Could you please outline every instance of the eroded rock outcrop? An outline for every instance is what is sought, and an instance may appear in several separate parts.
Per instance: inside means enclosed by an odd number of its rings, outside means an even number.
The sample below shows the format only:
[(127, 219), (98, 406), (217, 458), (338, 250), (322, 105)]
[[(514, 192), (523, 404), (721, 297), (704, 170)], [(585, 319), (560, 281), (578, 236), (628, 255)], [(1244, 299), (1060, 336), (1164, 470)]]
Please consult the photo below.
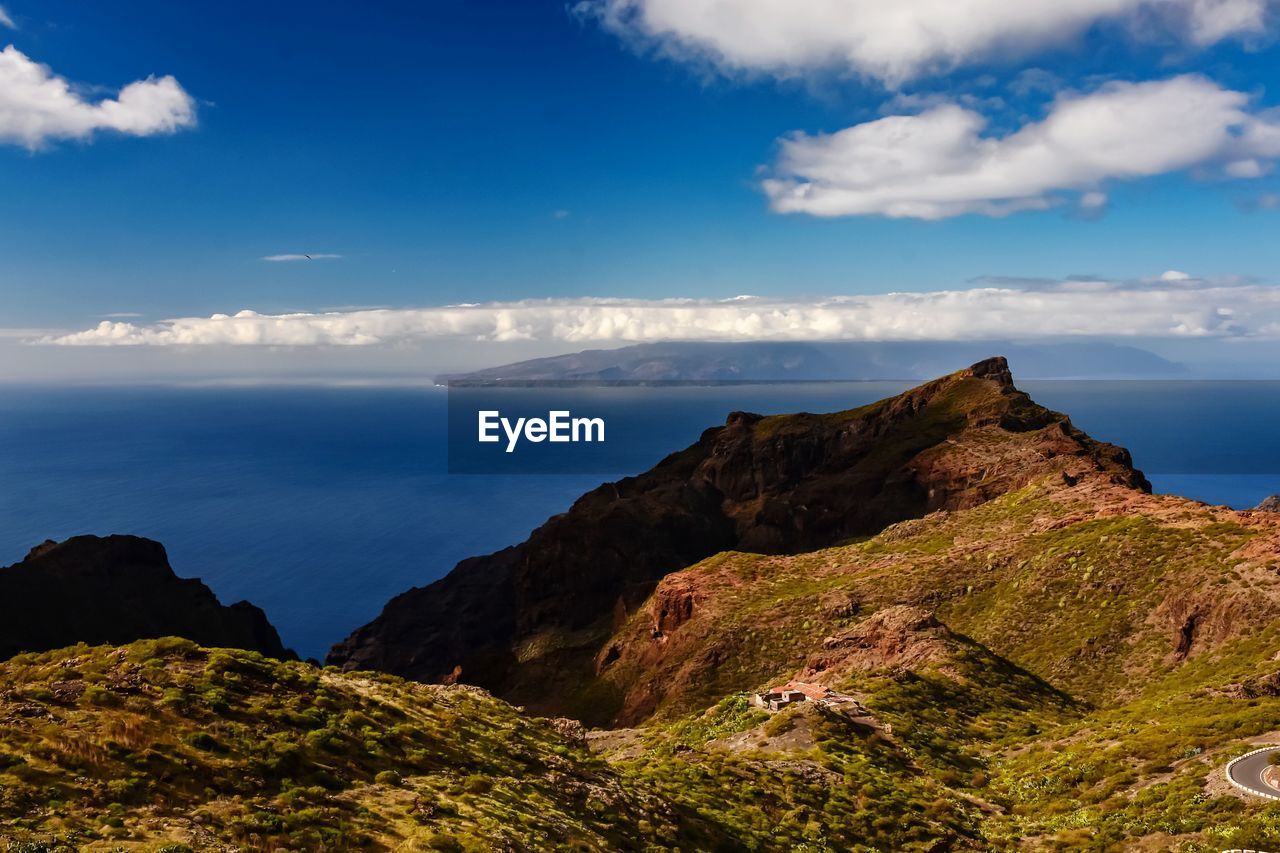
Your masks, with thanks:
[(811, 678), (850, 672), (913, 667), (946, 660), (956, 642), (948, 629), (938, 621), (934, 613), (923, 608), (906, 605), (899, 605), (880, 610), (846, 630), (825, 638), (822, 643), (822, 650), (810, 658), (800, 677)]
[(260, 608), (243, 601), (225, 607), (201, 580), (176, 577), (161, 544), (146, 538), (119, 535), (102, 537), (77, 536), (60, 543), (50, 540), (32, 549), (23, 561), (0, 570), (0, 660), (21, 652), (43, 651), (80, 643), (122, 645), (141, 639), (176, 635), (210, 647), (243, 648), (279, 658), (296, 657), (286, 648)]
[[(846, 412), (765, 417), (740, 411), (646, 473), (600, 487), (579, 499), (568, 512), (551, 519), (518, 546), (460, 563), (446, 578), (393, 599), (378, 618), (332, 649), (328, 662), (347, 668), (371, 668), (428, 681), (439, 681), (460, 666), (460, 678), (543, 712), (573, 713), (571, 694), (598, 669), (602, 648), (617, 625), (643, 603), (663, 577), (718, 552), (736, 549), (778, 555), (806, 552), (877, 532), (890, 524), (936, 511), (969, 508), (1053, 472), (1071, 483), (1092, 476), (1144, 491), (1150, 488), (1124, 449), (1090, 439), (1063, 415), (1041, 407), (1015, 387), (1005, 359), (993, 358), (886, 400)], [(684, 615), (680, 605), (658, 619), (657, 632)]]
[(652, 618), (652, 636), (656, 639), (663, 639), (693, 617), (697, 606), (698, 594), (696, 585), (687, 582), (671, 584), (660, 588), (656, 591), (649, 605)]

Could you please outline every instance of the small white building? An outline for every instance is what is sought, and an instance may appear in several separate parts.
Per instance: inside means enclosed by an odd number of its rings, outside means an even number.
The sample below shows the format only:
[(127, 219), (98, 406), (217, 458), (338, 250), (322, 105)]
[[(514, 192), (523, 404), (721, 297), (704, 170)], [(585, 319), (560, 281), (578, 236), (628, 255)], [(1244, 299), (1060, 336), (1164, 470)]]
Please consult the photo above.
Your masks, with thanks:
[(751, 701), (756, 706), (772, 712), (779, 711), (793, 704), (806, 701), (808, 697), (802, 691), (780, 687), (773, 687), (762, 693), (753, 694)]
[(808, 701), (816, 702), (828, 706), (842, 705), (846, 703), (857, 703), (852, 698), (823, 686), (792, 680), (783, 685), (770, 688), (764, 692), (752, 695), (752, 704), (773, 712), (778, 711), (797, 703)]

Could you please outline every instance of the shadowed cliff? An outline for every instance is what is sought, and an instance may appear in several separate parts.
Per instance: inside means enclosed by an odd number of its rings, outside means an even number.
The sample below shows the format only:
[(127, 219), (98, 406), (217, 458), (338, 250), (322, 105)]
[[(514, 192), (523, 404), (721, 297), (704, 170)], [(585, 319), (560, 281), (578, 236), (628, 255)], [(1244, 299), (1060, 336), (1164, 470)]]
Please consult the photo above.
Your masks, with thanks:
[(183, 579), (175, 576), (161, 543), (134, 536), (115, 535), (104, 537), (84, 535), (59, 543), (48, 541), (32, 549), (23, 561), (0, 570), (0, 660), (22, 652), (44, 651), (80, 643), (120, 645), (143, 639), (176, 635), (208, 646), (250, 649), (277, 658), (293, 657), (259, 608), (244, 601), (225, 607), (199, 579)]

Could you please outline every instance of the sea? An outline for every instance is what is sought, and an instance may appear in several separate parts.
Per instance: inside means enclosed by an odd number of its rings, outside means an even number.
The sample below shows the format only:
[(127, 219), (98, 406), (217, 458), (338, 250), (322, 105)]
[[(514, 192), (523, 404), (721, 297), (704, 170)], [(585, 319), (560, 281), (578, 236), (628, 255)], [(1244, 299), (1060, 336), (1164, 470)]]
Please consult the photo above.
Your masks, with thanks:
[[(20, 560), (34, 544), (84, 533), (130, 533), (160, 540), (179, 576), (202, 578), (225, 604), (247, 598), (264, 609), (286, 643), (305, 657), (322, 658), (330, 646), (376, 615), (391, 596), (439, 578), (461, 559), (517, 543), (549, 516), (566, 510), (577, 496), (605, 481), (641, 472), (737, 410), (771, 413), (845, 410), (898, 392), (916, 383), (875, 381), (558, 389), (577, 411), (604, 418), (617, 451), (591, 471), (482, 474), (450, 473), (447, 390), (436, 386), (322, 385), (0, 386), (0, 566)], [(1072, 421), (1095, 437), (1128, 447), (1157, 490), (1212, 503), (1247, 509), (1280, 488), (1280, 381), (1023, 381), (1019, 385), (1045, 406), (1070, 413)]]

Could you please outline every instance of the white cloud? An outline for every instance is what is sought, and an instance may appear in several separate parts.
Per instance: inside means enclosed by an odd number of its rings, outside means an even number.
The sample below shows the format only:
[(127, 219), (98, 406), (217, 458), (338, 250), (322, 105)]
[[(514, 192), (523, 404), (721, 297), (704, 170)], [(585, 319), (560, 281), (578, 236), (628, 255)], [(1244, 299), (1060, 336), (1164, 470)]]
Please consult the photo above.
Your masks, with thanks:
[(1269, 165), (1265, 164), (1254, 158), (1236, 160), (1226, 164), (1224, 168), (1225, 174), (1232, 178), (1249, 179), (1260, 177), (1269, 172)]
[(342, 258), (343, 256), (339, 254), (327, 253), (314, 253), (310, 254), (302, 253), (291, 253), (289, 254), (279, 254), (266, 256), (261, 259), (270, 262), (290, 262), (312, 260), (329, 260)]
[(1088, 191), (1082, 193), (1078, 201), (1079, 211), (1082, 216), (1089, 218), (1095, 218), (1102, 215), (1109, 203), (1109, 198), (1106, 193), (1098, 191)]
[(1238, 34), (1259, 33), (1265, 30), (1267, 14), (1269, 10), (1267, 0), (1198, 0), (1190, 4), (1190, 31), (1193, 41), (1201, 45), (1208, 45)]
[[(1046, 118), (1004, 136), (984, 136), (986, 121), (978, 112), (953, 104), (935, 106), (920, 114), (884, 117), (829, 134), (795, 134), (782, 140), (778, 161), (762, 186), (775, 211), (823, 216), (872, 215), (937, 219), (968, 213), (996, 216), (1054, 205), (1061, 190), (1081, 191), (1092, 201), (1099, 185), (1108, 180), (1129, 180), (1189, 169), (1280, 158), (1280, 119), (1274, 111), (1251, 111), (1247, 94), (1226, 89), (1198, 75), (1185, 75), (1162, 81), (1108, 84), (1091, 93), (1059, 96)], [(1245, 170), (1228, 168), (1225, 173), (1245, 178)]]
[(1000, 281), (966, 290), (829, 297), (805, 300), (740, 297), (722, 300), (556, 299), (412, 309), (387, 309), (265, 315), (250, 311), (204, 318), (180, 318), (149, 325), (104, 321), (90, 330), (39, 339), (39, 343), (61, 345), (155, 345), (356, 346), (407, 343), (438, 339), (489, 341), (637, 342), (671, 340), (944, 340), (1033, 339), (1057, 336), (1147, 337), (1259, 337), (1280, 339), (1280, 288), (1266, 285), (1172, 277), (1167, 273), (1157, 278), (1126, 282), (1078, 279), (1013, 285)]
[(11, 16), (7, 11), (4, 6), (0, 6), (0, 26), (6, 27), (10, 29), (18, 29), (17, 25)]
[(1027, 56), (1043, 48), (1068, 44), (1097, 23), (1119, 23), (1144, 32), (1159, 26), (1201, 47), (1230, 37), (1257, 34), (1265, 29), (1270, 0), (964, 0), (581, 0), (574, 9), (633, 43), (655, 46), (663, 54), (682, 61), (708, 62), (726, 72), (761, 72), (787, 77), (824, 69), (855, 72), (894, 84), (993, 56)]
[(172, 76), (152, 77), (125, 85), (115, 97), (93, 102), (87, 100), (64, 79), (10, 45), (0, 52), (0, 143), (18, 144), (34, 150), (54, 139), (89, 139), (95, 132), (106, 130), (137, 136), (170, 133), (196, 124), (196, 103)]

